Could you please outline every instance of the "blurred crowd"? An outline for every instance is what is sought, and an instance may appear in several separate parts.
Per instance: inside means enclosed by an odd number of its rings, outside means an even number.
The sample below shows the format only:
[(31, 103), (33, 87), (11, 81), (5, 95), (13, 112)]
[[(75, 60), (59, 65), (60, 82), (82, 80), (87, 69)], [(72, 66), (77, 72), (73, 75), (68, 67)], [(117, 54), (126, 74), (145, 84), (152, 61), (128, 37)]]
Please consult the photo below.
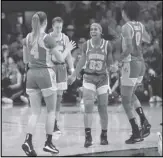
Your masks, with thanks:
[[(76, 41), (78, 47), (72, 52), (74, 63), (74, 68), (81, 57), (81, 49), (82, 45), (89, 37), (89, 28), (91, 23), (95, 22), (99, 22), (103, 29), (103, 34), (105, 39), (113, 41), (120, 36), (121, 32), (121, 27), (124, 23), (121, 16), (121, 8), (124, 2), (118, 1), (119, 2), (113, 1), (81, 1), (75, 2), (69, 1), (65, 2), (61, 1), (56, 1), (56, 9), (55, 7), (56, 14), (54, 16), (59, 16), (63, 18), (64, 22), (64, 28), (63, 32), (69, 36), (70, 40)], [(146, 64), (146, 73), (142, 84), (138, 88), (136, 92), (137, 95), (141, 101), (158, 102), (162, 101), (162, 1), (139, 1), (142, 9), (140, 20), (145, 26), (147, 31), (151, 36), (152, 40), (151, 44), (143, 44), (143, 53)], [(24, 76), (25, 72), (25, 69), (23, 61), (23, 51), (22, 40), (25, 36), (24, 29), (22, 29), (26, 27), (21, 24), (21, 20), (18, 20), (18, 24), (15, 24), (17, 29), (15, 34), (9, 33), (3, 25), (11, 29), (13, 27), (2, 23), (2, 33), (3, 31), (2, 40), (2, 98), (3, 103), (11, 103), (17, 100), (28, 104), (28, 98), (25, 92), (25, 80)], [(111, 73), (110, 76), (110, 83), (111, 89), (109, 92), (109, 98), (110, 104), (113, 103), (120, 102), (121, 101), (119, 88), (120, 82), (118, 73)], [(81, 81), (81, 77), (71, 86), (66, 90), (63, 96), (63, 101), (76, 101), (79, 96), (79, 88), (82, 84)], [(49, 27), (47, 31), (48, 32), (52, 31)], [(3, 19), (3, 13), (2, 16)]]

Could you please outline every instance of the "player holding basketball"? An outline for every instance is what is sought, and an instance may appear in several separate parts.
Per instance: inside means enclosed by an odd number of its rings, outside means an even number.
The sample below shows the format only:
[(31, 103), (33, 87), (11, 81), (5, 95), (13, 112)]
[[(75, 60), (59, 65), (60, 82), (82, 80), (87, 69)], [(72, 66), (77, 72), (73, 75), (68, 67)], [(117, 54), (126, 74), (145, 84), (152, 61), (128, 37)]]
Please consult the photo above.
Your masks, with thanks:
[[(94, 98), (97, 91), (98, 99), (98, 109), (100, 117), (101, 123), (101, 127), (102, 129), (100, 139), (101, 137), (101, 145), (107, 145), (108, 143), (107, 137), (108, 119), (107, 107), (108, 103), (108, 79), (107, 70), (113, 62), (112, 59), (112, 48), (110, 42), (105, 40), (101, 37), (102, 32), (102, 28), (100, 24), (96, 23), (93, 23), (90, 28), (90, 31), (91, 39), (87, 41), (87, 42), (83, 44), (83, 53), (81, 58), (77, 65), (77, 66), (74, 72), (68, 80), (69, 84), (72, 84), (76, 78), (79, 74), (84, 65), (85, 65), (84, 71), (83, 84), (83, 97), (85, 108), (84, 116), (85, 134), (85, 142), (84, 147), (88, 147), (92, 145), (91, 127), (92, 125), (92, 115), (94, 103)], [(116, 67), (112, 67), (113, 71)]]
[[(27, 132), (25, 141), (22, 147), (27, 156), (37, 156), (32, 144), (32, 137), (39, 117), (41, 112), (41, 101), (43, 96), (45, 101), (47, 109), (46, 132), (46, 136), (47, 138), (43, 150), (47, 152), (54, 153), (59, 153), (59, 150), (53, 145), (52, 140), (52, 135), (54, 126), (56, 103), (56, 98), (57, 94), (56, 92), (57, 88), (56, 81), (56, 75), (52, 68), (53, 66), (51, 59), (51, 53), (55, 55), (55, 56), (59, 61), (63, 60), (63, 59), (59, 52), (55, 48), (55, 43), (51, 37), (44, 32), (46, 28), (47, 24), (47, 15), (43, 12), (38, 12), (33, 15), (32, 20), (32, 32), (28, 34), (24, 41), (23, 51), (23, 57), (24, 63), (29, 65), (29, 69), (27, 73), (26, 90), (30, 100), (31, 108), (32, 113), (30, 118), (28, 124)], [(67, 47), (72, 48), (74, 44), (69, 43)], [(62, 53), (66, 54), (67, 52)]]
[[(54, 65), (54, 69), (56, 73), (57, 85), (57, 96), (56, 113), (56, 117), (55, 121), (54, 130), (53, 132), (61, 133), (58, 127), (57, 122), (59, 118), (61, 104), (63, 92), (65, 90), (67, 90), (67, 67), (66, 62), (67, 62), (69, 69), (70, 70), (68, 70), (71, 75), (74, 70), (73, 63), (71, 54), (71, 50), (70, 49), (67, 53), (67, 56), (64, 56), (62, 61), (60, 62), (57, 61), (54, 54), (53, 56), (52, 54), (52, 60)], [(63, 21), (61, 17), (56, 17), (52, 20), (52, 24), (53, 32), (50, 33), (50, 36), (55, 39), (55, 41), (57, 45), (57, 50), (62, 54), (65, 49), (66, 46), (69, 42), (69, 38), (63, 33), (62, 32), (63, 25)]]
[[(132, 128), (132, 136), (127, 140), (126, 141), (127, 144), (132, 144), (138, 142), (143, 141), (143, 138), (148, 136), (150, 134), (150, 130), (151, 126), (148, 122), (144, 114), (143, 110), (139, 101), (135, 93), (136, 86), (142, 82), (143, 76), (145, 72), (145, 65), (142, 53), (142, 49), (141, 45), (143, 41), (144, 42), (150, 43), (150, 38), (144, 27), (141, 23), (137, 21), (139, 15), (140, 9), (140, 7), (136, 1), (127, 1), (124, 5), (122, 12), (122, 16), (126, 23), (122, 26), (122, 53), (120, 57), (119, 64), (122, 65), (121, 87), (122, 102)], [(140, 133), (138, 125), (136, 122), (136, 118), (134, 113), (135, 107), (141, 121), (142, 130)], [(141, 132), (143, 137), (142, 139), (141, 134)]]

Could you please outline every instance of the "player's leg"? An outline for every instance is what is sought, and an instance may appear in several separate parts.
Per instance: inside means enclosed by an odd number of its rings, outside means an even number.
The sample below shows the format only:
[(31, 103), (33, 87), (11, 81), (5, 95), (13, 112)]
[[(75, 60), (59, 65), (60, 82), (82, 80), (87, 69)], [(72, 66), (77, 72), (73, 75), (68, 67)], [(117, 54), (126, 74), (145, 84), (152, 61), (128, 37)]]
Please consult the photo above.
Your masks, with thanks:
[(101, 141), (101, 145), (107, 145), (108, 143), (107, 137), (108, 123), (108, 113), (107, 109), (108, 103), (108, 77), (104, 75), (105, 76), (100, 77), (99, 79), (99, 83), (97, 87), (98, 103), (98, 111), (100, 116), (101, 126), (101, 135), (100, 137)]
[(35, 128), (41, 111), (41, 92), (38, 88), (35, 81), (36, 79), (35, 73), (36, 74), (35, 70), (29, 70), (27, 74), (27, 79), (26, 86), (27, 90), (26, 91), (29, 96), (31, 108), (31, 111), (32, 113), (28, 122), (27, 132), (25, 141), (23, 145), (22, 144), (22, 149), (23, 149), (27, 156), (37, 156), (37, 155), (33, 147), (32, 142), (32, 137), (34, 133)]
[(55, 121), (54, 128), (53, 132), (61, 133), (61, 131), (59, 129), (58, 124), (60, 113), (61, 103), (64, 89), (65, 90), (67, 90), (67, 71), (65, 63), (64, 65), (57, 65), (56, 68), (56, 73), (57, 87), (58, 91), (57, 92), (57, 96), (56, 111), (56, 117)]
[(91, 131), (93, 116), (94, 99), (95, 94), (96, 90), (96, 89), (95, 85), (90, 82), (88, 81), (90, 80), (86, 80), (86, 77), (83, 82), (83, 98), (85, 109), (84, 114), (84, 118), (85, 134), (85, 142), (84, 147), (88, 147), (92, 145), (92, 140)]
[(46, 105), (47, 109), (46, 126), (46, 138), (45, 145), (43, 149), (44, 151), (52, 153), (59, 153), (59, 150), (53, 145), (52, 140), (52, 135), (54, 127), (55, 117), (56, 107), (57, 91), (56, 76), (55, 72), (51, 69), (50, 68), (48, 69), (44, 69), (42, 73), (42, 77), (43, 76), (38, 84), (38, 85), (42, 92), (42, 94), (44, 98)]
[(137, 70), (141, 70), (139, 68), (135, 68), (136, 66), (140, 66), (134, 63), (136, 62), (132, 61), (130, 62), (124, 63), (123, 67), (122, 68), (121, 88), (122, 104), (124, 108), (130, 123), (132, 128), (132, 136), (127, 140), (126, 141), (127, 144), (132, 144), (136, 142), (142, 141), (142, 137), (141, 139), (139, 128), (138, 125), (136, 121), (135, 112), (135, 110), (132, 104), (132, 96), (134, 92), (134, 88), (136, 84), (138, 75), (139, 75), (140, 71)]
[[(150, 130), (151, 126), (148, 121), (146, 117), (140, 102), (136, 95), (135, 96), (135, 92), (132, 97), (132, 102), (138, 115), (139, 115), (142, 128), (142, 135), (144, 138), (148, 136), (150, 134)], [(141, 64), (141, 71), (138, 78), (137, 83), (138, 84), (140, 84), (142, 82), (145, 71), (145, 65), (143, 61), (140, 63), (139, 61), (139, 64)], [(136, 85), (135, 89), (135, 91), (137, 87)]]

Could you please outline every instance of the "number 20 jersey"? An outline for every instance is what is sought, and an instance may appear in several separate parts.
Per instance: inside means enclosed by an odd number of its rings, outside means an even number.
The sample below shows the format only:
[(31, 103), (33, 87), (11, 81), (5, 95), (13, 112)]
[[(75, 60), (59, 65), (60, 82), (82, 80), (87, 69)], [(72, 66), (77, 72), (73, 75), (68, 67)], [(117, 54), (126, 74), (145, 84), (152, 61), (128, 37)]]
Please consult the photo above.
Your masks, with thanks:
[(86, 54), (86, 63), (84, 67), (84, 72), (86, 73), (90, 73), (94, 74), (95, 73), (100, 75), (101, 74), (106, 74), (107, 70), (107, 49), (108, 41), (107, 41), (103, 39), (102, 40), (101, 45), (98, 47), (94, 47), (92, 43), (92, 40), (91, 39), (87, 41)]

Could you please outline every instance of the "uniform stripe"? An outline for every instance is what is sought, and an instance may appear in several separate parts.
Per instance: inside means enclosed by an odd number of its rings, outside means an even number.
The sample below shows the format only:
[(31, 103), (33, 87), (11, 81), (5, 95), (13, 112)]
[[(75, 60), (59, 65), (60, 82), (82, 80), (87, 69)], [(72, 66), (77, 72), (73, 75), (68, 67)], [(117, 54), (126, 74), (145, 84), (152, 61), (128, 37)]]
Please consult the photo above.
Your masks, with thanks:
[(85, 88), (93, 91), (96, 92), (96, 88), (94, 84), (85, 82), (84, 80), (83, 83), (83, 87)]
[(127, 24), (132, 30), (132, 39), (134, 35), (134, 30), (131, 24), (127, 23)]
[(89, 40), (92, 48), (94, 48), (92, 41), (93, 40)]
[(139, 24), (140, 24), (142, 31), (142, 35), (144, 31), (143, 29), (143, 25), (140, 21)]
[(90, 40), (88, 40), (87, 43), (86, 55), (87, 55), (89, 48), (89, 44)]
[(108, 85), (106, 85), (99, 87), (97, 90), (97, 94), (100, 95), (107, 93), (108, 89)]
[(102, 49), (105, 43), (105, 40), (103, 38), (102, 43), (100, 48)]
[(105, 46), (105, 50), (106, 56), (108, 52), (107, 51), (108, 41), (106, 41)]

